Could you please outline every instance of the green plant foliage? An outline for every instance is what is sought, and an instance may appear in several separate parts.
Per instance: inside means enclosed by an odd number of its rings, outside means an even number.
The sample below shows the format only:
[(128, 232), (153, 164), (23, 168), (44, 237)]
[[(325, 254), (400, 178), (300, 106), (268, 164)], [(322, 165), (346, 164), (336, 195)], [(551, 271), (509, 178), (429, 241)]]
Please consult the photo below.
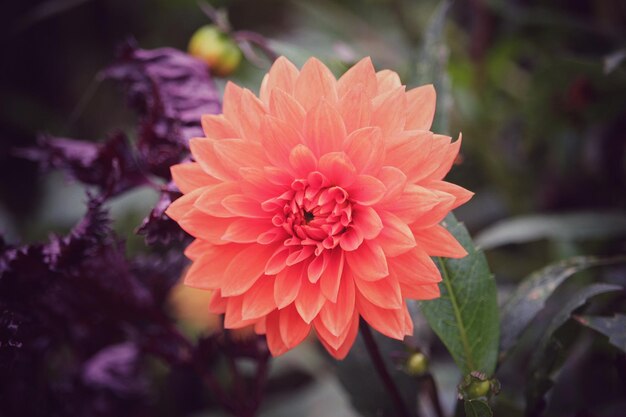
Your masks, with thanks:
[(466, 417), (492, 417), (493, 413), (486, 401), (482, 400), (464, 400), (464, 406)]
[(580, 323), (585, 326), (593, 329), (601, 333), (609, 338), (610, 343), (625, 352), (626, 352), (626, 315), (622, 314), (617, 314), (612, 317), (592, 316), (575, 316), (574, 318)]
[(420, 307), (429, 324), (446, 346), (464, 375), (474, 371), (480, 371), (490, 376), (495, 370), (497, 356), (499, 335), (499, 316), (496, 295), (495, 281), (489, 269), (483, 252), (476, 249), (464, 225), (456, 220), (453, 215), (449, 215), (444, 223), (447, 228), (459, 241), (469, 254), (461, 259), (439, 259), (438, 263), (444, 280), (440, 284), (441, 298), (421, 302)]
[(501, 359), (506, 356), (537, 313), (543, 309), (546, 301), (552, 294), (557, 287), (574, 274), (589, 267), (612, 263), (625, 260), (621, 258), (603, 259), (592, 257), (575, 257), (570, 259), (551, 264), (527, 277), (516, 289), (501, 309), (502, 330), (500, 339)]
[(541, 411), (545, 403), (543, 398), (545, 394), (552, 386), (550, 375), (557, 361), (558, 354), (561, 349), (558, 343), (555, 342), (553, 338), (554, 333), (564, 324), (568, 321), (574, 311), (582, 306), (591, 298), (597, 295), (624, 290), (620, 286), (602, 283), (590, 285), (579, 290), (575, 294), (570, 297), (564, 305), (554, 316), (537, 344), (529, 364), (529, 381), (526, 388), (527, 414), (534, 415)]

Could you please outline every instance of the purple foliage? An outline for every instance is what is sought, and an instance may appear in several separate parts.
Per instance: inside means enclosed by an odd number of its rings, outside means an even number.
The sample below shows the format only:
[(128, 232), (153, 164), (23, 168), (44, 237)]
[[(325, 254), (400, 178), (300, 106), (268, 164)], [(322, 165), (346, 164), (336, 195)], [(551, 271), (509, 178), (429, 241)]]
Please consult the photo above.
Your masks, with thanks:
[(209, 74), (206, 64), (180, 51), (170, 48), (163, 48), (152, 50), (140, 50), (130, 42), (122, 47), (117, 62), (101, 73), (101, 78), (115, 80), (125, 85), (127, 97), (132, 107), (138, 111), (140, 118), (137, 147), (141, 159), (150, 173), (168, 179), (170, 178), (169, 167), (183, 159), (187, 152), (189, 138), (203, 136), (200, 122), (202, 114), (218, 114), (221, 110), (218, 90)]

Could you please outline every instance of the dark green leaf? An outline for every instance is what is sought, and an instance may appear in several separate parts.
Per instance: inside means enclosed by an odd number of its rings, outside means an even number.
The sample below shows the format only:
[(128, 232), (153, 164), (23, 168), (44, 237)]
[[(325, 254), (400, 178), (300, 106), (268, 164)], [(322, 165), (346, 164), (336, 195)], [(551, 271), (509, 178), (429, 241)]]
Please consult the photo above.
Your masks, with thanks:
[(493, 415), (492, 411), (487, 403), (483, 400), (465, 400), (464, 403), (465, 412), (467, 417), (492, 417)]
[(521, 283), (504, 305), (501, 311), (502, 332), (500, 342), (501, 357), (502, 359), (515, 344), (521, 334), (538, 312), (542, 310), (546, 301), (558, 286), (574, 274), (589, 267), (624, 261), (624, 258), (618, 258), (604, 259), (592, 257), (576, 257), (565, 261), (561, 261), (550, 265), (532, 274)]
[(476, 239), (477, 245), (484, 249), (490, 249), (509, 244), (524, 243), (544, 239), (550, 239), (568, 241), (572, 241), (599, 238), (606, 238), (622, 236), (626, 235), (626, 217), (623, 213), (609, 212), (602, 213), (596, 212), (589, 213), (583, 212), (579, 213), (542, 215), (535, 215), (512, 218), (498, 222), (479, 233)]
[(623, 290), (620, 286), (602, 283), (587, 286), (576, 292), (554, 316), (543, 334), (531, 358), (529, 368), (529, 373), (530, 377), (526, 393), (527, 413), (532, 415), (540, 413), (545, 403), (544, 398), (545, 393), (549, 390), (552, 385), (550, 375), (557, 361), (557, 357), (560, 347), (553, 339), (554, 334), (571, 316), (574, 311), (585, 304), (589, 299), (597, 295)]
[(484, 254), (476, 249), (466, 228), (455, 219), (453, 215), (449, 215), (443, 224), (454, 235), (467, 251), (468, 255), (461, 259), (439, 259), (439, 266), (444, 280), (440, 283), (441, 298), (421, 302), (420, 307), (429, 324), (447, 347), (463, 374), (467, 374), (472, 371), (479, 371), (489, 376), (494, 372), (496, 363), (499, 337), (499, 317), (495, 281), (488, 267)]
[(580, 323), (601, 333), (609, 338), (609, 342), (626, 353), (626, 315), (621, 314), (617, 314), (613, 317), (591, 316), (575, 316), (575, 319)]

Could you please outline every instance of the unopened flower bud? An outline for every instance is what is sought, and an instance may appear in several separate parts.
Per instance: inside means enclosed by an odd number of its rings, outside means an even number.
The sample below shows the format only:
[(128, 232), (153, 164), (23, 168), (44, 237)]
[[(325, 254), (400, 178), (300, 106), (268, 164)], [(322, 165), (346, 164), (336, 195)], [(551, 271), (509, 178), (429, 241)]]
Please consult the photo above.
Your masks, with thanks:
[(205, 25), (198, 29), (191, 38), (188, 47), (189, 54), (206, 62), (214, 75), (221, 76), (226, 76), (237, 70), (242, 58), (242, 54), (238, 46), (228, 34), (222, 32), (214, 25)]
[(413, 376), (419, 376), (424, 374), (428, 369), (428, 361), (425, 355), (419, 352), (411, 354), (406, 363), (406, 367), (407, 373)]

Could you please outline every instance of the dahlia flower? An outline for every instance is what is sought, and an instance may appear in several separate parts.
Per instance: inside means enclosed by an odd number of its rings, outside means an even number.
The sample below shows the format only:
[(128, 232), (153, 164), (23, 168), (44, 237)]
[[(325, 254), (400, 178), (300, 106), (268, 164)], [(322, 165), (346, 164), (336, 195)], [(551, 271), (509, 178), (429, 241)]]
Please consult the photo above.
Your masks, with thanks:
[(212, 291), (210, 312), (224, 314), (224, 327), (233, 329), (253, 325), (257, 334), (265, 334), (272, 355), (279, 355), (301, 343), (313, 329), (328, 352), (339, 360), (346, 356), (356, 337), (360, 317), (385, 336), (400, 339), (412, 334), (413, 324), (407, 308), (406, 299), (424, 300), (438, 297), (441, 275), (430, 256), (463, 257), (467, 252), (440, 223), (451, 210), (471, 199), (472, 193), (456, 185), (443, 181), (458, 153), (462, 141), (430, 132), (437, 100), (431, 84), (406, 91), (395, 71), (376, 72), (369, 57), (360, 61), (337, 80), (319, 60), (311, 57), (300, 70), (282, 56), (277, 60), (263, 80), (259, 96), (230, 82), (224, 92), (223, 114), (202, 116), (205, 137), (189, 140), (194, 162), (172, 166), (173, 180), (184, 195), (170, 205), (166, 213), (196, 239), (184, 252), (193, 262), (184, 278), (187, 285)]

